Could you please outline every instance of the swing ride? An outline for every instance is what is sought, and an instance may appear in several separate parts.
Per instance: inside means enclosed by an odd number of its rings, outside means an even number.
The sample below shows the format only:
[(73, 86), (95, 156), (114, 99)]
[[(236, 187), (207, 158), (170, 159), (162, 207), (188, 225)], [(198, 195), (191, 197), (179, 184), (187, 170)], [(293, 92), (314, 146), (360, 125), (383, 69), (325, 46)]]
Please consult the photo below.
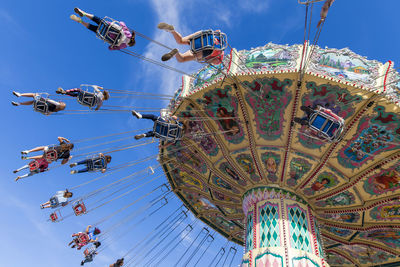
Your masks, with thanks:
[[(107, 169), (107, 173), (68, 189), (72, 192), (107, 177), (117, 177), (119, 171), (142, 164), (149, 164), (143, 168), (72, 200), (68, 209), (63, 206), (51, 211), (48, 221), (61, 222), (73, 216), (83, 216), (139, 190), (164, 176), (168, 180), (145, 194), (137, 195), (116, 210), (93, 223), (94, 228), (108, 224), (98, 237), (104, 245), (93, 251), (93, 255), (102, 252), (120, 237), (117, 230), (137, 218), (144, 222), (169, 203), (175, 195), (183, 203), (163, 221), (125, 252), (125, 266), (159, 266), (188, 235), (202, 228), (174, 265), (193, 266), (199, 263), (216, 237), (221, 237), (235, 245), (221, 247), (212, 262), (232, 265), (238, 246), (244, 246), (241, 267), (265, 266), (369, 266), (373, 263), (385, 266), (398, 266), (400, 251), (400, 91), (399, 87), (400, 75), (390, 61), (383, 63), (360, 56), (349, 49), (321, 48), (317, 44), (331, 0), (326, 0), (314, 40), (311, 44), (306, 38), (308, 18), (306, 14), (304, 44), (284, 45), (269, 43), (264, 46), (240, 51), (233, 48), (224, 57), (224, 51), (228, 46), (226, 35), (220, 31), (206, 30), (193, 37), (190, 48), (193, 54), (203, 52), (203, 57), (197, 61), (204, 65), (196, 74), (189, 74), (126, 49), (121, 52), (183, 74), (182, 83), (173, 96), (113, 89), (103, 89), (110, 92), (111, 98), (136, 97), (166, 99), (170, 101), (167, 111), (160, 111), (165, 120), (154, 119), (154, 127), (72, 141), (72, 143), (97, 142), (80, 148), (73, 152), (95, 148), (95, 151), (74, 154), (72, 158), (86, 157), (87, 171), (94, 172)], [(97, 105), (96, 95), (92, 85), (82, 85), (77, 101), (91, 110), (64, 110), (62, 114), (130, 112), (142, 116), (137, 112), (118, 106), (103, 105), (97, 112), (91, 109)], [(137, 148), (153, 143), (158, 139), (160, 144), (157, 154), (145, 158), (108, 166), (104, 155)], [(117, 46), (124, 42), (118, 22), (106, 16), (99, 25), (96, 36), (112, 46)], [(113, 146), (118, 142), (132, 139), (132, 133), (152, 130), (154, 138), (145, 141)], [(48, 115), (48, 95), (38, 94), (34, 101), (34, 110)], [(109, 226), (109, 220), (148, 197), (153, 198), (122, 219)], [(89, 244), (89, 234), (81, 232), (76, 241), (79, 248)], [(43, 154), (50, 164), (57, 159), (57, 151), (53, 147)], [(323, 0), (297, 1), (304, 4), (308, 13), (313, 4)], [(170, 122), (173, 115), (186, 123)], [(134, 108), (141, 112), (157, 112), (146, 108)], [(216, 58), (220, 58), (220, 65), (208, 64)], [(197, 218), (191, 222), (188, 218), (191, 212)], [(159, 164), (150, 165), (150, 160), (157, 160)], [(134, 31), (137, 36), (146, 36)]]

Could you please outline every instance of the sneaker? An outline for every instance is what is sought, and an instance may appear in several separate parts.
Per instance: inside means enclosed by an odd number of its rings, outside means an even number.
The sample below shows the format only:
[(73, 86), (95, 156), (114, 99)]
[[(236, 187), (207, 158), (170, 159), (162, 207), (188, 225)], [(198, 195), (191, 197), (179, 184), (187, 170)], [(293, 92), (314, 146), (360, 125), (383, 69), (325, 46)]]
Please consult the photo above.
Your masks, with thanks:
[(84, 261), (81, 261), (81, 266), (85, 265), (84, 264)]
[(15, 91), (11, 92), (13, 93), (13, 95), (17, 96), (15, 97), (20, 97), (21, 95), (21, 93)]
[(164, 30), (168, 32), (170, 32), (174, 31), (174, 26), (171, 25), (163, 22), (162, 22), (158, 24), (157, 27), (162, 30)]
[(77, 22), (80, 23), (82, 22), (82, 19), (79, 17), (73, 14), (73, 15), (70, 16), (70, 20), (71, 18), (72, 20)]
[(57, 94), (66, 94), (66, 92), (63, 88), (59, 87), (56, 91)]
[(76, 7), (74, 9), (75, 14), (76, 13), (81, 17), (85, 16), (84, 12), (80, 9)]
[(17, 181), (22, 178), (18, 176), (19, 177), (15, 178), (15, 181)]
[(135, 135), (134, 139), (135, 138), (137, 140), (138, 140), (145, 137), (147, 135), (143, 134), (138, 134), (140, 135)]
[(21, 105), (17, 102), (12, 101), (12, 103), (11, 101), (12, 105), (17, 106)]
[(162, 61), (167, 61), (171, 59), (177, 52), (178, 54), (178, 49), (174, 48), (176, 49), (171, 50), (170, 52), (163, 55), (162, 57)]
[(131, 111), (131, 112), (133, 116), (138, 117), (136, 118), (141, 119), (142, 117), (142, 115), (138, 112), (134, 110)]
[(73, 170), (69, 173), (74, 174), (78, 173), (77, 172), (76, 170)]
[(23, 160), (26, 160), (27, 158), (27, 156), (21, 156), (22, 161)]
[(41, 203), (40, 208), (43, 209), (44, 209), (44, 207)]
[(21, 151), (21, 154), (25, 155), (29, 153), (29, 151), (27, 150), (23, 150), (25, 151)]
[(72, 167), (77, 166), (77, 163), (72, 163), (69, 165), (72, 169)]
[(17, 173), (18, 171), (19, 170), (14, 170), (13, 173)]

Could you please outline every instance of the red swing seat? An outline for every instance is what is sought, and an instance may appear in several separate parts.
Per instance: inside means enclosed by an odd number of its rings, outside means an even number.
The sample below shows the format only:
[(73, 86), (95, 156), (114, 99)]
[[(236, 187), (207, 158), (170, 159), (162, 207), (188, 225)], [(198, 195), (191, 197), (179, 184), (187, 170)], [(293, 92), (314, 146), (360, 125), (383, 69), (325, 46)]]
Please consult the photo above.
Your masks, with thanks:
[(45, 152), (45, 157), (46, 159), (49, 163), (54, 161), (57, 160), (58, 155), (56, 150), (53, 148)]
[(72, 207), (74, 212), (76, 216), (79, 216), (85, 214), (87, 210), (85, 206), (85, 205), (82, 200), (80, 200), (76, 202), (75, 203)]
[(29, 168), (31, 172), (32, 172), (38, 169), (39, 167), (39, 162), (36, 160), (32, 161), (29, 163)]

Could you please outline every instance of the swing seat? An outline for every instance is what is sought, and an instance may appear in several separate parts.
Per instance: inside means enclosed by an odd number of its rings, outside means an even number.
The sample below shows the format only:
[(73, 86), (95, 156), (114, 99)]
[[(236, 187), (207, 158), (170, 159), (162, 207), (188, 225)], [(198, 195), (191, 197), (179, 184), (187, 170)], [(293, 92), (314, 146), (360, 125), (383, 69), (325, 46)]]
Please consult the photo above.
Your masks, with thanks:
[(48, 100), (49, 94), (45, 93), (41, 93), (43, 94), (38, 94), (34, 97), (34, 101), (33, 106), (34, 111), (41, 113), (45, 115), (49, 114), (49, 107)]
[(79, 216), (85, 214), (87, 210), (85, 206), (85, 205), (82, 200), (79, 200), (75, 202), (74, 205), (72, 205), (73, 210), (76, 216)]
[(84, 106), (86, 106), (90, 108), (91, 109), (97, 105), (97, 98), (96, 93), (87, 91), (80, 91), (77, 98), (78, 103)]
[(82, 247), (88, 244), (90, 240), (90, 238), (88, 234), (86, 233), (79, 233), (78, 237), (77, 238), (77, 242), (78, 240), (77, 245), (80, 247)]
[[(223, 52), (227, 46), (227, 39), (226, 34), (219, 31), (206, 30), (193, 37), (190, 41), (190, 45), (192, 53), (196, 53), (202, 51), (204, 56), (198, 61), (202, 62), (207, 63), (211, 61), (215, 58), (223, 56)], [(222, 57), (221, 60), (222, 62)]]
[(91, 157), (87, 163), (87, 166), (88, 172), (93, 172), (100, 171), (107, 168), (107, 164), (106, 160), (104, 156), (100, 156), (96, 155), (96, 156)]
[(171, 141), (175, 142), (182, 139), (183, 135), (183, 126), (181, 123), (175, 124), (157, 120), (154, 125), (153, 131), (154, 131), (156, 137), (159, 138), (164, 141)]
[(123, 41), (123, 37), (122, 28), (117, 21), (114, 20), (108, 17), (104, 17), (101, 21), (98, 27), (96, 34), (97, 37), (105, 42), (106, 42), (112, 46), (118, 46)]
[(44, 156), (49, 163), (50, 163), (57, 160), (58, 156), (58, 154), (56, 150), (55, 151), (54, 147), (51, 147), (46, 151)]
[(310, 115), (309, 126), (315, 133), (317, 137), (321, 138), (323, 140), (327, 140), (331, 142), (334, 142), (339, 140), (344, 128), (344, 120), (333, 113), (329, 110), (319, 107)]
[(35, 160), (31, 162), (30, 161), (29, 166), (30, 172), (32, 172), (38, 170), (39, 166), (40, 166), (38, 161), (36, 160)]
[(59, 204), (59, 202), (57, 198), (56, 197), (52, 197), (50, 200), (50, 204), (52, 208), (57, 207)]
[(83, 253), (85, 257), (87, 257), (93, 254), (94, 252), (95, 251), (91, 251), (87, 248), (86, 248)]
[(49, 217), (50, 217), (51, 222), (58, 222), (62, 220), (62, 217), (60, 211), (54, 211), (56, 212), (51, 213)]

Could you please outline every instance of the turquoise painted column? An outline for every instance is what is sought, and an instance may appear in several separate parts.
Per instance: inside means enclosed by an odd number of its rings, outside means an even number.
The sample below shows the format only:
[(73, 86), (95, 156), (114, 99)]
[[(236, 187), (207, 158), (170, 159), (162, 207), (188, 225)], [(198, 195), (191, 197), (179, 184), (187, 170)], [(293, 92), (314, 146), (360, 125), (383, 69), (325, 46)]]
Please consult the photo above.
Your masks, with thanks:
[(304, 200), (292, 192), (277, 188), (269, 187), (260, 187), (249, 190), (243, 195), (243, 208), (245, 216), (246, 227), (245, 240), (245, 253), (242, 260), (241, 267), (266, 266), (271, 266), (275, 267), (286, 266), (302, 267), (309, 266), (322, 267), (329, 266), (323, 259), (324, 255), (323, 248), (320, 240), (319, 231), (312, 210)]

